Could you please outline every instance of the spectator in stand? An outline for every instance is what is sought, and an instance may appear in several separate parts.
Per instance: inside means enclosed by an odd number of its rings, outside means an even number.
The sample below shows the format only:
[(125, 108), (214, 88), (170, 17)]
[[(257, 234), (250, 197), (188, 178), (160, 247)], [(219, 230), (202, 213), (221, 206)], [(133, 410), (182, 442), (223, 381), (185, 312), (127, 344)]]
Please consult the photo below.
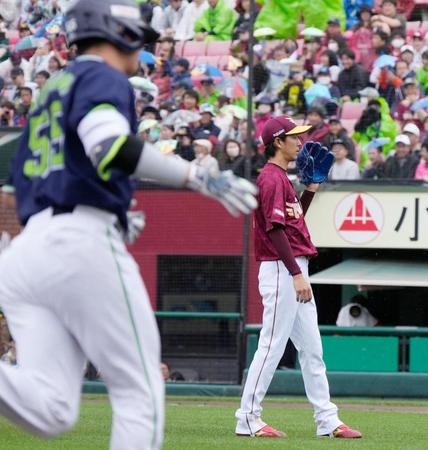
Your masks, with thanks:
[[(238, 17), (234, 26), (235, 30), (242, 25), (246, 26), (247, 29), (249, 29), (250, 21), (250, 0), (237, 0), (235, 8), (238, 14)], [(234, 33), (233, 39), (237, 39), (238, 35)], [(257, 10), (256, 12), (256, 17), (257, 15)]]
[(15, 52), (10, 55), (6, 60), (0, 63), (0, 77), (7, 81), (11, 81), (11, 73), (12, 69), (16, 68), (20, 68), (24, 71), (25, 79), (29, 83), (32, 79), (32, 71), (30, 63), (26, 60), (21, 57), (20, 54)]
[(378, 83), (379, 89), (379, 96), (382, 96), (387, 102), (391, 110), (395, 110), (396, 106), (403, 98), (402, 86), (404, 79), (409, 72), (407, 62), (399, 60), (396, 63), (394, 72), (391, 67), (384, 67), (379, 73), (379, 79)]
[(41, 92), (40, 91), (46, 83), (47, 81), (50, 77), (50, 73), (47, 71), (41, 71), (37, 73), (36, 74), (34, 80), (37, 86), (36, 91), (39, 92)]
[[(373, 7), (374, 0), (344, 0), (343, 3), (347, 20), (346, 23), (346, 29), (354, 29), (362, 19), (361, 15), (361, 11), (366, 8), (371, 12), (371, 8)], [(371, 22), (370, 20), (371, 16), (371, 13), (368, 19), (370, 26)]]
[[(245, 22), (240, 25), (234, 29), (233, 41), (232, 45), (230, 49), (230, 55), (237, 59), (241, 63), (241, 67), (248, 64), (249, 42), (250, 35), (249, 30), (249, 24)], [(229, 62), (228, 66), (231, 64)]]
[(341, 61), (343, 66), (343, 70), (339, 74), (337, 85), (339, 89), (342, 101), (348, 101), (359, 98), (358, 90), (359, 91), (368, 85), (368, 74), (366, 70), (355, 62), (355, 54), (351, 49), (346, 49), (341, 54)]
[(138, 133), (140, 137), (144, 142), (146, 141), (155, 144), (157, 143), (160, 137), (160, 125), (158, 121), (153, 119), (145, 119), (140, 122), (138, 129)]
[(291, 65), (290, 80), (284, 84), (278, 94), (278, 98), (285, 101), (284, 109), (288, 115), (294, 116), (293, 115), (306, 112), (306, 103), (304, 95), (306, 89), (312, 85), (312, 79), (309, 83), (304, 77), (303, 68), (300, 62), (297, 62)]
[(345, 143), (348, 150), (348, 158), (354, 161), (356, 160), (355, 145), (352, 139), (348, 135), (347, 131), (342, 125), (340, 119), (336, 118), (330, 118), (328, 124), (328, 131), (327, 135), (323, 138), (322, 144), (326, 146), (330, 149), (332, 148), (332, 144), (334, 141), (341, 140)]
[(409, 68), (409, 64), (404, 60), (399, 60), (396, 62), (395, 69), (395, 75), (402, 81), (407, 78), (414, 78), (416, 74), (415, 73), (414, 71)]
[(421, 150), (420, 141), (420, 130), (416, 124), (411, 122), (408, 122), (404, 127), (402, 131), (402, 133), (408, 137), (410, 141), (411, 150), (412, 154), (419, 158)]
[(31, 69), (33, 74), (34, 74), (42, 70), (48, 70), (49, 61), (50, 57), (54, 54), (51, 50), (51, 45), (49, 40), (44, 38), (40, 38), (37, 43), (37, 48), (33, 55), (29, 60)]
[(364, 150), (367, 154), (368, 158), (361, 176), (362, 179), (376, 179), (383, 178), (384, 176), (385, 161), (384, 161), (382, 145), (382, 138), (372, 140)]
[(423, 65), (422, 56), (424, 52), (428, 51), (428, 47), (425, 44), (424, 38), (421, 32), (420, 31), (416, 31), (413, 35), (412, 39), (411, 44), (414, 50), (414, 64), (416, 68), (416, 70), (419, 70)]
[(196, 20), (198, 20), (206, 9), (208, 8), (207, 0), (193, 0), (186, 8), (180, 21), (178, 24), (175, 35), (175, 39), (181, 41), (185, 41), (193, 39), (195, 35), (194, 28)]
[(163, 10), (160, 4), (160, 0), (145, 0), (144, 3), (139, 0), (139, 6), (142, 16), (146, 22), (150, 24), (152, 28), (160, 34), (161, 32), (163, 17)]
[(308, 125), (312, 127), (306, 134), (302, 135), (301, 141), (305, 142), (307, 141), (322, 142), (327, 135), (329, 131), (329, 126), (324, 120), (326, 115), (324, 109), (320, 107), (313, 107), (308, 110), (307, 121)]
[(393, 115), (395, 119), (399, 121), (403, 124), (413, 120), (421, 130), (423, 121), (427, 115), (426, 111), (422, 109), (419, 109), (415, 111), (412, 108), (415, 103), (420, 99), (420, 92), (418, 84), (414, 78), (406, 78), (403, 83), (404, 93), (404, 98), (397, 106), (396, 110)]
[(34, 82), (26, 82), (23, 69), (18, 67), (12, 69), (11, 73), (11, 77), (13, 85), (13, 87), (9, 93), (8, 99), (13, 102), (17, 105), (20, 100), (20, 88), (25, 86), (35, 90), (37, 86)]
[(193, 145), (193, 139), (189, 127), (180, 127), (177, 131), (175, 135), (175, 139), (177, 140), (178, 144), (175, 150), (175, 153), (182, 158), (188, 161), (195, 159), (195, 155)]
[(241, 123), (242, 121), (240, 117), (234, 113), (233, 116), (232, 121), (226, 132), (223, 136), (221, 135), (220, 134), (220, 139), (221, 141), (230, 140), (237, 140), (238, 142), (242, 142), (241, 129)]
[(160, 59), (164, 62), (168, 61), (171, 65), (171, 68), (174, 63), (175, 59), (175, 42), (173, 38), (171, 37), (163, 37), (158, 41), (159, 43), (159, 55)]
[(418, 68), (415, 67), (414, 60), (414, 54), (415, 52), (412, 46), (408, 45), (405, 45), (401, 47), (400, 52), (400, 58), (408, 64), (410, 70), (414, 71)]
[(256, 104), (255, 119), (255, 135), (256, 139), (260, 137), (263, 127), (272, 116), (273, 110), (273, 106), (274, 102), (268, 96), (262, 96)]
[(58, 72), (63, 69), (64, 65), (65, 65), (63, 60), (62, 62), (57, 56), (53, 55), (49, 58), (48, 63), (48, 72), (52, 75), (56, 74)]
[(31, 88), (23, 86), (19, 88), (20, 101), (16, 109), (17, 122), (19, 127), (24, 127), (27, 122), (29, 111), (31, 107), (32, 103), (32, 98), (33, 94)]
[(391, 54), (396, 57), (400, 57), (402, 47), (405, 46), (406, 42), (406, 36), (398, 33), (391, 37)]
[(194, 30), (195, 34), (195, 40), (202, 41), (202, 40), (211, 41), (216, 41), (231, 40), (234, 26), (236, 19), (236, 12), (226, 5), (224, 0), (208, 0), (208, 9), (204, 11), (197, 21), (196, 19)]
[(356, 162), (348, 158), (348, 148), (346, 142), (340, 139), (338, 139), (333, 141), (331, 145), (331, 149), (335, 157), (335, 160), (331, 168), (329, 175), (329, 180), (355, 180), (360, 179), (360, 174), (358, 166)]
[(381, 14), (374, 15), (371, 19), (373, 28), (379, 27), (389, 34), (394, 34), (394, 32), (405, 33), (406, 29), (406, 19), (404, 16), (397, 14), (397, 4), (396, 0), (383, 0), (381, 6)]
[[(394, 148), (394, 140), (397, 134), (397, 125), (390, 115), (388, 105), (382, 97), (369, 100), (365, 109), (354, 127), (355, 131), (352, 137), (362, 150), (366, 148), (370, 141), (376, 138), (388, 138), (388, 142), (383, 145), (384, 156), (387, 156), (390, 151)], [(364, 169), (367, 159), (367, 154), (363, 151), (360, 154), (360, 167)]]
[[(325, 49), (322, 45), (322, 41), (320, 37), (311, 37), (305, 39), (305, 43), (303, 48), (302, 57), (305, 71), (310, 74), (314, 74), (314, 65), (320, 64), (321, 56)], [(338, 47), (336, 53), (339, 49), (339, 45)]]
[(199, 112), (199, 95), (196, 91), (191, 89), (191, 90), (186, 91), (183, 97), (183, 103), (180, 107), (180, 109), (183, 109), (189, 111), (195, 112)]
[(191, 161), (191, 164), (204, 167), (213, 172), (219, 171), (219, 166), (218, 162), (211, 154), (213, 149), (213, 145), (210, 140), (206, 139), (196, 139), (193, 143), (195, 155), (195, 159)]
[(16, 114), (16, 110), (15, 105), (11, 102), (7, 100), (3, 100), (0, 106), (0, 128), (9, 127), (14, 127), (18, 126)]
[(219, 160), (220, 170), (231, 170), (236, 176), (244, 177), (245, 173), (245, 156), (241, 152), (241, 147), (239, 142), (233, 139), (229, 139), (224, 142), (223, 150), (220, 155)]
[(171, 85), (170, 68), (168, 62), (160, 59), (156, 62), (154, 70), (149, 79), (159, 88), (157, 100), (158, 102), (162, 102), (168, 99), (171, 95)]
[(214, 79), (208, 77), (201, 81), (201, 87), (199, 95), (199, 103), (206, 103), (213, 106), (217, 103), (218, 98), (220, 95), (220, 93), (216, 86)]
[(171, 84), (172, 92), (171, 97), (167, 98), (167, 102), (174, 106), (175, 109), (179, 109), (183, 99), (184, 94), (185, 94), (188, 89), (188, 84), (185, 82), (176, 82), (178, 83), (173, 83)]
[(165, 382), (170, 381), (171, 381), (170, 373), (170, 369), (168, 365), (164, 362), (161, 362), (160, 366), (163, 379)]
[(191, 75), (189, 69), (190, 65), (188, 60), (184, 58), (179, 58), (175, 60), (173, 68), (173, 75), (171, 81), (175, 85), (179, 83), (190, 89), (194, 86), (191, 79)]
[(355, 52), (356, 58), (356, 62), (360, 64), (368, 71), (372, 70), (373, 63), (376, 57), (372, 42), (373, 34), (371, 26), (371, 20), (372, 12), (370, 6), (367, 5), (363, 5), (359, 11), (358, 16), (359, 21), (353, 29), (353, 34), (349, 40), (349, 48)]
[(172, 125), (168, 125), (162, 124), (161, 127), (159, 140), (157, 144), (161, 152), (165, 154), (169, 154), (175, 152), (177, 147), (178, 141), (174, 139), (174, 128)]
[[(375, 52), (376, 58), (373, 62), (374, 67), (376, 64), (376, 59), (386, 54), (390, 54), (389, 41), (389, 36), (383, 31), (379, 29), (375, 29), (373, 33), (372, 40), (372, 44), (374, 52)], [(373, 83), (377, 83), (378, 74), (375, 70), (375, 79), (372, 75), (369, 80)]]
[[(214, 108), (215, 107), (211, 105), (206, 103), (201, 105), (200, 110), (201, 117), (199, 126), (193, 130), (193, 135), (196, 136), (204, 134), (208, 137), (211, 136), (218, 137), (220, 133), (220, 128), (215, 125), (213, 120), (215, 116)], [(195, 151), (196, 154), (196, 148)]]
[(320, 64), (314, 65), (314, 75), (318, 75), (321, 70), (326, 69), (328, 70), (332, 82), (335, 83), (337, 82), (340, 71), (338, 58), (336, 53), (330, 50), (325, 50), (321, 55), (320, 60)]
[(394, 155), (387, 158), (385, 165), (384, 178), (406, 179), (414, 179), (416, 168), (420, 160), (411, 153), (411, 146), (409, 137), (403, 134), (396, 137), (395, 142), (396, 146)]
[(338, 101), (340, 97), (340, 91), (338, 87), (332, 83), (332, 81), (329, 68), (323, 67), (319, 70), (317, 77), (316, 82), (315, 84), (319, 84), (318, 85), (327, 87), (329, 91), (331, 98), (331, 99), (336, 100)]
[(254, 53), (253, 81), (254, 94), (258, 95), (265, 89), (267, 84), (269, 80), (270, 74), (269, 70), (267, 69), (265, 63), (263, 59), (263, 50), (257, 46), (255, 46)]
[(155, 107), (151, 105), (147, 105), (142, 109), (141, 114), (141, 118), (142, 120), (146, 119), (150, 119), (155, 120), (160, 122), (161, 121), (161, 117), (158, 109)]
[(341, 31), (341, 26), (339, 18), (332, 18), (328, 20), (327, 25), (326, 33), (324, 39), (325, 44), (329, 45), (328, 44), (331, 39), (337, 42), (339, 49), (338, 51), (340, 52), (346, 48), (347, 44), (345, 39)]
[(425, 50), (422, 54), (422, 67), (417, 71), (416, 75), (416, 79), (421, 85), (424, 91), (425, 95), (427, 95), (428, 93), (428, 50)]
[(288, 62), (282, 62), (288, 55), (284, 44), (281, 44), (275, 47), (274, 47), (267, 59), (266, 63), (266, 67), (270, 74), (269, 78), (264, 94), (274, 99), (277, 98), (285, 79), (286, 80), (288, 79), (290, 70)]
[(422, 145), (422, 147), (420, 155), (420, 161), (417, 167), (416, 168), (415, 175), (415, 179), (422, 180), (426, 182), (428, 182), (428, 141), (424, 141)]
[(169, 0), (169, 5), (164, 9), (162, 18), (160, 26), (160, 30), (161, 36), (165, 37), (167, 36), (176, 38), (175, 34), (179, 24), (183, 16), (188, 5), (187, 0)]

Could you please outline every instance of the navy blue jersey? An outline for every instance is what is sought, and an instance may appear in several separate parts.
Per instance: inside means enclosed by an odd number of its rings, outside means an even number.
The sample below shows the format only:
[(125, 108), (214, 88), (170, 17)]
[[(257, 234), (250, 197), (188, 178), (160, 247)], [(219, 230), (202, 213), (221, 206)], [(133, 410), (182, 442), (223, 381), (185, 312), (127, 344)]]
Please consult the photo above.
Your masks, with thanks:
[(126, 229), (126, 214), (132, 195), (132, 185), (129, 176), (117, 170), (113, 170), (108, 181), (102, 181), (87, 155), (77, 133), (77, 128), (83, 117), (96, 107), (102, 105), (111, 105), (129, 121), (131, 132), (136, 134), (137, 126), (133, 90), (126, 76), (101, 61), (86, 57), (80, 57), (76, 62), (57, 75), (50, 79), (42, 90), (25, 127), (14, 162), (12, 177), (16, 192), (18, 216), (23, 224), (33, 215), (50, 206), (69, 208), (78, 205), (92, 206), (115, 213)]

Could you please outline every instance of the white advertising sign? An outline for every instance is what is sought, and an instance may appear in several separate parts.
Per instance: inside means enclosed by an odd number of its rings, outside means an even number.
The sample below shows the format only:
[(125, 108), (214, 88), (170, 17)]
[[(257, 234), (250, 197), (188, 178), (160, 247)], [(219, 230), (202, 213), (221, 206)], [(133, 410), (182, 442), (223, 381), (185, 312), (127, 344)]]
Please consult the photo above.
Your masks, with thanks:
[(405, 248), (428, 249), (428, 192), (409, 192), (405, 193), (389, 192), (339, 192), (321, 192), (316, 195), (306, 215), (306, 219), (314, 244), (319, 247), (349, 247), (380, 248)]

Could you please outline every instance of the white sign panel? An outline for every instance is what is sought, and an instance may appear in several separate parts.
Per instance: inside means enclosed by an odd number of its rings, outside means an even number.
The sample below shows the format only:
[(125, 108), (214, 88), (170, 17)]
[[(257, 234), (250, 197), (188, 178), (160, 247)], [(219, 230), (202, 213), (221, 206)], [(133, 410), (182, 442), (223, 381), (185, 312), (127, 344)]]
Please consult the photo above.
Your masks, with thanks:
[(321, 192), (316, 195), (306, 215), (306, 219), (314, 244), (319, 247), (354, 247), (377, 248), (409, 248), (428, 249), (428, 192), (411, 192), (407, 193), (387, 192), (339, 192)]

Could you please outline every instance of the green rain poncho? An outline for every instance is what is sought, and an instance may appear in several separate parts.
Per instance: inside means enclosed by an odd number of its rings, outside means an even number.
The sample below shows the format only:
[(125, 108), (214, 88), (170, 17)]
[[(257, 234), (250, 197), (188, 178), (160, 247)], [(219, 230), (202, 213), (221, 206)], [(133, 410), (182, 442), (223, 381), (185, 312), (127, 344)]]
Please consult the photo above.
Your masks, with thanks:
[(381, 115), (381, 119), (379, 123), (370, 125), (365, 132), (354, 132), (352, 137), (359, 145), (361, 150), (360, 157), (360, 168), (364, 168), (368, 158), (366, 147), (372, 139), (380, 137), (387, 137), (391, 140), (383, 146), (383, 153), (386, 157), (390, 151), (395, 148), (395, 138), (398, 133), (396, 124), (390, 114), (389, 107), (385, 99), (381, 97), (376, 99), (381, 105), (380, 111)]
[(272, 28), (276, 30), (275, 39), (282, 38), (295, 38), (297, 35), (297, 24), (299, 23), (301, 14), (303, 14), (304, 18), (305, 27), (314, 27), (323, 30), (327, 27), (327, 21), (331, 18), (338, 18), (344, 28), (346, 19), (342, 0), (266, 0), (257, 18), (255, 25), (255, 29), (266, 27)]
[(224, 4), (224, 0), (219, 0), (215, 8), (209, 7), (195, 23), (194, 29), (195, 33), (204, 31), (209, 33), (205, 40), (208, 41), (216, 41), (231, 40), (234, 26), (237, 19), (235, 11), (231, 9)]

